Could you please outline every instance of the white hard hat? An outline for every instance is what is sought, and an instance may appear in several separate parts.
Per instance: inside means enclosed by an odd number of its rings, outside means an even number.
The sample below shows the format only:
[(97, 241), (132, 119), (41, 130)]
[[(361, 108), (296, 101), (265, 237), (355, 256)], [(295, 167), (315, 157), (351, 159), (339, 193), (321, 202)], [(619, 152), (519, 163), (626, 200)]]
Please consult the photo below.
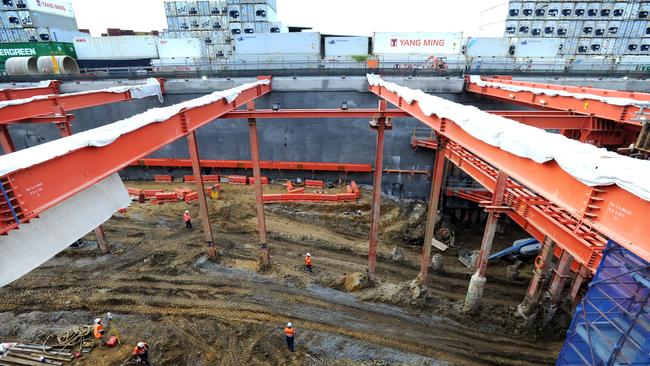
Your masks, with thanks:
[(306, 256), (311, 257), (311, 254), (309, 253), (307, 253)]
[(94, 320), (94, 324), (97, 324), (101, 322), (101, 318), (95, 318)]
[(138, 342), (137, 345), (138, 348), (143, 348), (145, 346), (144, 342)]
[(185, 213), (189, 213), (189, 210), (186, 210)]
[(287, 325), (287, 327), (292, 327), (292, 323), (290, 322), (288, 322)]

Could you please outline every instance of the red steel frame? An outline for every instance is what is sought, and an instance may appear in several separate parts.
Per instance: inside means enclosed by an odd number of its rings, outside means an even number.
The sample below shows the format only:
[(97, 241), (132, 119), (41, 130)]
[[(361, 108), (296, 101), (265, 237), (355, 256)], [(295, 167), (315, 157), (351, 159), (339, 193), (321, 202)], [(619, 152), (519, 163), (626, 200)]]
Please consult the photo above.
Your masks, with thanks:
[[(351, 172), (370, 173), (373, 169), (370, 164), (338, 163), (306, 162), (270, 161), (260, 161), (260, 168), (268, 170), (294, 170), (317, 171), (332, 171)], [(159, 167), (191, 167), (190, 159), (156, 158), (144, 158), (133, 162), (130, 166)], [(246, 160), (205, 160), (201, 159), (201, 167), (235, 169), (253, 169), (253, 162)]]
[(0, 89), (0, 101), (12, 100), (19, 99), (29, 98), (35, 96), (42, 95), (59, 94), (60, 90), (60, 81), (52, 80), (47, 86), (37, 87), (12, 88)]
[[(568, 111), (590, 115), (621, 123), (641, 127), (641, 121), (637, 120), (637, 115), (640, 111), (639, 107), (631, 105), (625, 106), (618, 106), (595, 100), (583, 100), (572, 97), (560, 96), (536, 95), (531, 92), (525, 91), (513, 92), (494, 87), (486, 86), (481, 87), (467, 78), (466, 89), (471, 92), (487, 96), (496, 99), (538, 108), (548, 108), (557, 110)], [(627, 98), (645, 102), (650, 101), (650, 94), (644, 93), (630, 92), (583, 87), (516, 81), (512, 80), (507, 77), (491, 78), (482, 77), (484, 81), (513, 85), (579, 93), (592, 94), (601, 96)]]
[(553, 161), (542, 164), (512, 154), (474, 138), (451, 120), (423, 114), (417, 102), (408, 105), (399, 95), (380, 86), (371, 86), (369, 90), (402, 109), (450, 140), (445, 152), (448, 158), (490, 191), (494, 193), (497, 168), (509, 176), (504, 203), (515, 210), (506, 213), (527, 230), (538, 232), (549, 237), (573, 256), (578, 263), (594, 271), (600, 260), (600, 253), (607, 237), (620, 243), (646, 260), (650, 260), (650, 249), (647, 239), (650, 235), (650, 227), (641, 224), (650, 210), (650, 202), (641, 199), (617, 186), (589, 187), (578, 181), (563, 170)]
[(271, 88), (270, 84), (254, 86), (241, 92), (239, 96), (231, 102), (221, 100), (205, 105), (184, 110), (160, 123), (153, 123), (121, 136), (111, 144), (101, 147), (87, 147), (72, 151), (66, 154), (28, 168), (12, 172), (0, 178), (0, 182), (7, 190), (12, 207), (19, 220), (18, 223), (10, 212), (5, 199), (0, 207), (0, 234), (6, 233), (10, 230), (17, 228), (20, 222), (24, 222), (37, 217), (40, 213), (92, 185), (141, 158), (176, 140), (253, 99), (270, 92)]

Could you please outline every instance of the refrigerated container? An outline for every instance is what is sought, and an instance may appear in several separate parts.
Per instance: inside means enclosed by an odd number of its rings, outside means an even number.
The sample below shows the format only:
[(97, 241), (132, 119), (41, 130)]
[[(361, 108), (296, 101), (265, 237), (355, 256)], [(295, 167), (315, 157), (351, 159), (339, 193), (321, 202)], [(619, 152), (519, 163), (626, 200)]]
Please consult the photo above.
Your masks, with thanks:
[(520, 19), (525, 18), (531, 18), (534, 16), (535, 4), (534, 2), (523, 2), (520, 14)]
[(582, 25), (580, 33), (580, 37), (592, 37), (594, 36), (595, 26), (595, 22), (593, 21), (586, 21), (582, 23)]
[(521, 14), (522, 3), (518, 1), (510, 1), (509, 5), (507, 18), (519, 18)]
[(544, 22), (543, 26), (542, 35), (544, 37), (557, 37), (556, 31), (557, 29), (557, 21), (553, 20), (549, 21)]
[(29, 11), (17, 11), (20, 22), (21, 27), (32, 27), (33, 25), (32, 19)]
[(586, 14), (588, 18), (596, 18), (599, 16), (601, 8), (600, 3), (594, 3), (592, 2), (587, 4), (587, 10)]
[(244, 22), (246, 23), (242, 23), (242, 33), (245, 34), (254, 34), (255, 32), (255, 23), (253, 22)]
[(574, 10), (574, 6), (575, 4), (571, 2), (562, 2), (560, 5), (560, 13), (559, 15), (560, 19), (571, 19), (573, 18)]
[(518, 22), (516, 21), (510, 20), (505, 22), (505, 34), (508, 35), (515, 35), (517, 32), (517, 26)]
[(279, 33), (283, 32), (283, 27), (281, 22), (273, 22), (269, 23), (269, 32), (272, 33)]
[(190, 22), (191, 18), (189, 17), (180, 17), (178, 18), (177, 18), (179, 23), (179, 27), (178, 29), (182, 31), (186, 31), (190, 29)]
[(589, 38), (591, 39), (587, 39), (589, 43), (589, 48), (588, 53), (594, 55), (600, 55), (602, 51), (602, 47), (603, 39), (601, 38)]
[(569, 36), (569, 30), (571, 23), (572, 22), (566, 21), (559, 21), (556, 23), (557, 25), (555, 33), (557, 37), (565, 37)]
[(221, 21), (222, 17), (218, 16), (211, 16), (210, 18), (211, 28), (214, 30), (218, 30), (223, 28), (224, 26), (224, 25)]
[(235, 52), (239, 55), (282, 54), (320, 54), (320, 33), (314, 32), (296, 32), (292, 33), (274, 33), (243, 35), (234, 37)]
[(241, 4), (240, 7), (240, 18), (242, 22), (251, 22), (255, 21), (255, 9), (253, 4)]
[(212, 30), (212, 25), (211, 21), (210, 16), (201, 16), (200, 19), (200, 29), (203, 30)]
[(587, 8), (588, 4), (585, 2), (579, 2), (575, 4), (573, 12), (573, 17), (582, 19), (586, 18), (587, 12)]
[(560, 46), (564, 40), (560, 38), (520, 38), (518, 39), (512, 39), (511, 45), (515, 45), (514, 56), (517, 57), (554, 57), (558, 54)]
[(625, 41), (625, 48), (624, 50), (625, 54), (637, 54), (640, 52), (639, 47), (639, 39), (637, 38), (626, 38)]
[(270, 33), (270, 24), (269, 22), (261, 21), (259, 22), (255, 22), (255, 33)]
[(199, 16), (198, 7), (197, 1), (186, 1), (188, 10), (188, 15), (193, 16)]
[(209, 16), (210, 14), (210, 2), (208, 1), (197, 1), (199, 15), (204, 16)]
[(529, 21), (520, 21), (517, 26), (517, 36), (524, 37), (526, 37), (530, 36), (531, 32), (531, 27), (532, 23)]
[(3, 15), (5, 19), (5, 24), (9, 24), (9, 28), (16, 28), (21, 27), (19, 13), (15, 11), (6, 11), (8, 12), (3, 12)]
[(156, 40), (157, 53), (159, 58), (198, 58), (203, 57), (203, 45), (200, 39), (186, 38), (184, 39), (160, 39)]
[(158, 58), (156, 42), (156, 37), (152, 36), (122, 36), (118, 37), (75, 37), (73, 43), (79, 59), (85, 59), (89, 60), (96, 59), (133, 59)]
[(535, 6), (533, 17), (539, 19), (539, 18), (544, 19), (546, 18), (548, 5), (549, 4), (545, 3), (537, 2)]
[(650, 2), (643, 2), (639, 4), (639, 7), (637, 17), (639, 19), (650, 19)]
[(192, 17), (188, 17), (190, 25), (190, 30), (195, 31), (199, 29), (200, 29), (200, 22), (201, 18), (196, 16), (190, 16)]
[(231, 22), (229, 23), (229, 27), (230, 33), (234, 36), (236, 36), (242, 34), (242, 24), (238, 22)]
[(532, 21), (531, 26), (530, 35), (536, 37), (541, 37), (543, 33), (544, 26), (544, 22), (542, 21)]
[(619, 36), (624, 34), (621, 30), (621, 21), (609, 21), (607, 24), (607, 29), (606, 33), (608, 37), (619, 37)]
[(373, 39), (373, 54), (426, 54), (430, 55), (451, 54), (460, 54), (462, 46), (462, 32), (417, 33), (375, 32)]
[(27, 39), (30, 42), (37, 42), (40, 40), (39, 37), (38, 32), (36, 28), (26, 28), (25, 31)]
[(232, 21), (241, 21), (241, 13), (240, 6), (238, 5), (228, 5), (227, 8), (228, 16), (231, 22)]
[(369, 55), (369, 37), (325, 37), (325, 42), (324, 53), (326, 58), (343, 58), (351, 56), (364, 55)]
[(590, 43), (588, 38), (583, 38), (578, 40), (578, 42), (576, 52), (577, 55), (584, 55), (588, 54), (589, 50)]
[(179, 16), (185, 16), (189, 15), (188, 12), (188, 5), (186, 1), (177, 1), (175, 2), (176, 10), (176, 14)]
[(604, 20), (608, 20), (612, 18), (613, 16), (613, 10), (615, 6), (615, 2), (604, 2), (600, 5), (599, 18), (600, 18)]
[(265, 4), (256, 4), (254, 8), (255, 10), (255, 17), (256, 21), (266, 21), (273, 22), (279, 20), (276, 11), (271, 7)]
[(222, 11), (221, 11), (223, 6), (221, 1), (210, 1), (209, 4), (209, 11), (211, 16), (220, 15), (221, 15)]
[(466, 55), (469, 57), (507, 57), (510, 44), (510, 39), (501, 37), (487, 38), (469, 37), (466, 42)]
[(599, 37), (604, 37), (608, 35), (608, 22), (606, 21), (598, 21), (595, 23), (594, 36)]

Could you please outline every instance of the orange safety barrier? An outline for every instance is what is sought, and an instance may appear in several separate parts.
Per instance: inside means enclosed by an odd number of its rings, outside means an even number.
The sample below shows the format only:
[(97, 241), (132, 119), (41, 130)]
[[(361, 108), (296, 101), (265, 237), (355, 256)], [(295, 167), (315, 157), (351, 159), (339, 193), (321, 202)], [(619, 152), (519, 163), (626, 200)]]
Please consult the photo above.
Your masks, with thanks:
[[(268, 184), (269, 180), (268, 181), (268, 177), (261, 177), (261, 182), (263, 185)], [(255, 177), (248, 177), (248, 183), (251, 185), (255, 183)]]
[(305, 179), (305, 186), (307, 187), (320, 188), (324, 188), (324, 182), (320, 180), (311, 180), (307, 179), (306, 181)]
[(247, 177), (245, 176), (235, 175), (231, 175), (227, 177), (230, 184), (241, 185), (246, 185), (247, 183)]
[(173, 182), (173, 177), (170, 175), (154, 175), (154, 181), (157, 182), (169, 183)]

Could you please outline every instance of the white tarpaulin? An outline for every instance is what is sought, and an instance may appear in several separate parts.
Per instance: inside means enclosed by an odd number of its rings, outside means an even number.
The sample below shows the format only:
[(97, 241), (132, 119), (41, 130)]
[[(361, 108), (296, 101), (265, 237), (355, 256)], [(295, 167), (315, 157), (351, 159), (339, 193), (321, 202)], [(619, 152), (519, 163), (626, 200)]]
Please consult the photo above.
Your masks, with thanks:
[(28, 223), (21, 225), (19, 230), (12, 230), (6, 235), (0, 236), (0, 287), (4, 286), (34, 269), (109, 219), (114, 212), (129, 205), (131, 201), (125, 188), (118, 174), (114, 174), (45, 211)]
[[(146, 84), (135, 85), (131, 86), (121, 86), (108, 88), (99, 90), (95, 90), (63, 94), (53, 94), (60, 97), (84, 95), (98, 92), (121, 93), (128, 91), (130, 91), (132, 99), (138, 99), (156, 95), (162, 103), (162, 93), (160, 84), (158, 80), (154, 78), (148, 78)], [(17, 99), (14, 100), (0, 101), (0, 109), (7, 106), (24, 104), (39, 100), (48, 99), (54, 95), (37, 95), (29, 98)]]
[(559, 90), (513, 85), (504, 83), (483, 81), (479, 75), (470, 75), (470, 82), (482, 87), (486, 86), (514, 92), (525, 91), (530, 92), (536, 95), (559, 96), (570, 97), (581, 100), (594, 100), (617, 106), (638, 105), (648, 105), (650, 102), (645, 102), (627, 98), (615, 97), (607, 97), (593, 94), (568, 92), (564, 90)]
[(162, 122), (178, 113), (182, 110), (205, 105), (224, 99), (230, 103), (244, 90), (263, 84), (269, 84), (270, 80), (260, 80), (253, 83), (244, 84), (240, 86), (222, 91), (218, 91), (204, 96), (167, 107), (150, 109), (142, 113), (123, 120), (46, 143), (12, 153), (0, 156), (0, 176), (61, 156), (71, 151), (90, 146), (99, 147), (110, 144), (122, 135), (133, 131), (152, 123)]
[(452, 120), (468, 133), (479, 140), (518, 156), (531, 159), (540, 164), (554, 159), (561, 168), (583, 183), (590, 186), (602, 186), (615, 184), (645, 200), (650, 201), (650, 161), (631, 158), (567, 138), (559, 134), (550, 133), (538, 128), (522, 124), (518, 122), (482, 111), (475, 107), (463, 105), (441, 98), (385, 81), (379, 75), (367, 75), (369, 85), (382, 86), (399, 95), (410, 104), (416, 101), (424, 114), (429, 116), (434, 115)]

